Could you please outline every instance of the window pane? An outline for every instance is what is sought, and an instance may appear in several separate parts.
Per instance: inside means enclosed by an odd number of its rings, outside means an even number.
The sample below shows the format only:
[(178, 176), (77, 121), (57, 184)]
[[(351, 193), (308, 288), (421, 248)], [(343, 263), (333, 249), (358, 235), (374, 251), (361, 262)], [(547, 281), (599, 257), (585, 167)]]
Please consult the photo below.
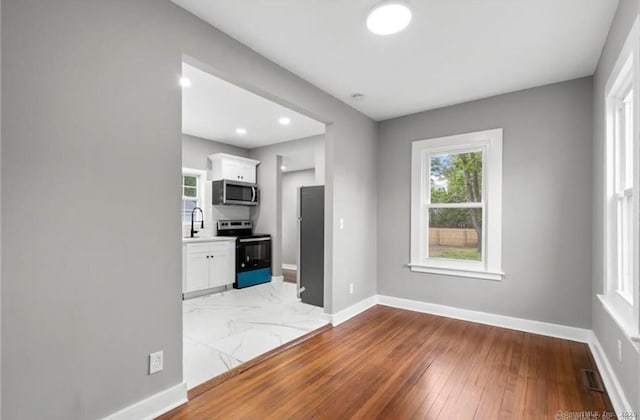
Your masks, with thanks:
[(195, 187), (186, 187), (186, 185), (183, 189), (183, 195), (186, 197), (197, 197), (197, 188)]
[(439, 208), (437, 209), (429, 209), (428, 258), (440, 258), (481, 261), (482, 257), (482, 208)]
[(183, 185), (186, 186), (196, 187), (197, 185), (197, 176), (183, 176)]
[[(182, 220), (186, 222), (190, 222), (191, 220), (191, 213), (193, 209), (197, 206), (197, 201), (195, 200), (183, 200), (182, 216)], [(201, 219), (196, 219), (199, 220)]]
[(448, 203), (481, 202), (482, 184), (482, 161), (483, 155), (481, 151), (455, 154), (448, 154), (432, 155), (430, 158), (430, 194), (432, 203)]
[(628, 195), (618, 201), (618, 276), (619, 280), (618, 289), (621, 294), (626, 297), (629, 301), (633, 302), (633, 249), (632, 224), (633, 204), (632, 195)]
[(623, 119), (624, 121), (624, 128), (621, 127), (623, 134), (621, 140), (625, 143), (621, 146), (624, 148), (623, 154), (624, 158), (624, 180), (622, 184), (624, 189), (631, 188), (633, 185), (633, 170), (634, 172), (633, 163), (633, 90), (632, 88), (622, 103), (622, 111), (624, 115)]

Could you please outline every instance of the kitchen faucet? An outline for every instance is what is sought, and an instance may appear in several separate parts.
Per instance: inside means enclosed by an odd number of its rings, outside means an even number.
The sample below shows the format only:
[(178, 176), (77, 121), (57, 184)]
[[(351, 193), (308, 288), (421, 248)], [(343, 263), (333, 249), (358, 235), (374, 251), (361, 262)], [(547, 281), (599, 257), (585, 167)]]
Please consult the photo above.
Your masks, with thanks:
[(204, 227), (204, 215), (203, 210), (199, 207), (194, 207), (194, 208), (191, 213), (191, 228), (190, 237), (194, 239), (195, 235), (198, 231), (194, 229), (194, 222), (195, 214), (196, 210), (199, 210), (201, 214), (202, 219), (201, 222), (201, 229), (205, 228)]

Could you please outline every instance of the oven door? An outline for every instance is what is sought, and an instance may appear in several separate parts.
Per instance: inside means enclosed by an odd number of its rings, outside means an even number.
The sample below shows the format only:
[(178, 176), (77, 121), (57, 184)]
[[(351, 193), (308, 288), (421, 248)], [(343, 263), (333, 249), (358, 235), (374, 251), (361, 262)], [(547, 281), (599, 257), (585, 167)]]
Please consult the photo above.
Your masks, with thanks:
[(263, 268), (271, 268), (271, 237), (262, 237), (260, 238), (242, 238), (237, 240), (236, 247), (236, 272), (243, 272)]

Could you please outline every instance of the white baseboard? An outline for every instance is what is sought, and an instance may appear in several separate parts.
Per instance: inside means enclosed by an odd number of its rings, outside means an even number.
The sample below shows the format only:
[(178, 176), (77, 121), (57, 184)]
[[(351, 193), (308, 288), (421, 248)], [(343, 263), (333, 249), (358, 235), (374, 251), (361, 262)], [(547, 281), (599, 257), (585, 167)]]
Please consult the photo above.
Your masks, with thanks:
[(297, 266), (292, 264), (282, 264), (282, 269), (293, 270), (297, 270)]
[(626, 397), (624, 391), (613, 370), (610, 363), (597, 338), (592, 330), (494, 314), (458, 308), (442, 305), (382, 295), (376, 295), (355, 304), (335, 314), (326, 314), (326, 318), (335, 326), (342, 323), (377, 304), (473, 322), (526, 332), (575, 341), (588, 344), (607, 391), (617, 415), (622, 418), (623, 413), (635, 412)]
[(332, 314), (324, 314), (325, 317), (334, 327), (365, 311), (370, 308), (374, 306), (379, 302), (376, 295), (370, 297), (356, 303), (336, 313)]
[(185, 381), (166, 390), (160, 392), (106, 417), (102, 420), (128, 420), (153, 419), (187, 402), (187, 385)]
[(378, 303), (382, 305), (442, 316), (457, 319), (495, 326), (542, 335), (554, 337), (586, 343), (590, 342), (591, 334), (591, 330), (512, 317), (452, 307), (443, 305), (411, 300), (382, 295), (377, 295)]
[(277, 283), (282, 283), (284, 281), (284, 277), (282, 276), (272, 276), (271, 279), (272, 282)]
[(635, 411), (630, 404), (625, 395), (623, 390), (601, 345), (595, 334), (592, 331), (589, 345), (590, 349), (607, 392), (610, 398), (615, 411), (619, 418), (624, 418), (623, 413), (630, 413)]

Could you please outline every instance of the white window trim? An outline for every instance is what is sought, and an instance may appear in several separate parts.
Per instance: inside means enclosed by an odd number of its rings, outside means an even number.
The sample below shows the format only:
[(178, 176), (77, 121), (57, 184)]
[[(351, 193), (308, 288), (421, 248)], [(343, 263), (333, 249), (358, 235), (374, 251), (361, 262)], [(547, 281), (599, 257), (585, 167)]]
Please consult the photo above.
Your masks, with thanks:
[[(502, 280), (504, 276), (502, 269), (502, 221), (502, 145), (503, 129), (496, 129), (417, 141), (412, 142), (411, 195), (411, 252), (409, 266), (411, 271), (492, 280)], [(423, 216), (423, 210), (425, 206), (426, 194), (430, 189), (423, 186), (430, 184), (424, 165), (426, 161), (425, 156), (439, 150), (451, 152), (457, 149), (466, 150), (471, 148), (481, 148), (485, 155), (485, 163), (483, 167), (483, 221), (483, 245), (484, 259), (480, 262), (440, 259), (432, 259), (422, 258), (426, 254), (424, 236), (426, 222)]]
[(623, 75), (627, 72), (631, 72), (634, 104), (634, 120), (633, 145), (634, 170), (633, 179), (637, 183), (640, 178), (640, 114), (638, 110), (640, 103), (640, 18), (636, 18), (618, 58), (609, 76), (604, 90), (605, 112), (605, 150), (604, 157), (605, 179), (603, 203), (603, 233), (604, 243), (602, 259), (604, 279), (602, 294), (597, 295), (603, 307), (631, 341), (640, 342), (640, 284), (639, 280), (640, 266), (639, 258), (640, 232), (640, 212), (639, 189), (637, 184), (633, 187), (633, 219), (636, 224), (633, 234), (633, 270), (632, 283), (633, 303), (618, 290), (618, 280), (615, 273), (617, 231), (614, 203), (615, 184), (614, 167), (611, 162), (616, 158), (613, 141), (614, 135), (614, 121), (617, 101), (613, 96), (629, 79)]
[[(202, 208), (205, 219), (206, 221), (206, 212), (204, 203), (205, 197), (205, 188), (204, 186), (207, 180), (207, 172), (204, 170), (195, 169), (191, 168), (186, 168), (182, 167), (182, 176), (197, 176), (199, 180), (197, 190), (198, 188), (198, 197), (197, 201), (198, 203), (198, 207)], [(192, 221), (184, 221), (183, 219), (182, 225), (190, 225)], [(184, 199), (183, 190), (182, 192), (183, 185), (181, 184), (182, 201)]]

